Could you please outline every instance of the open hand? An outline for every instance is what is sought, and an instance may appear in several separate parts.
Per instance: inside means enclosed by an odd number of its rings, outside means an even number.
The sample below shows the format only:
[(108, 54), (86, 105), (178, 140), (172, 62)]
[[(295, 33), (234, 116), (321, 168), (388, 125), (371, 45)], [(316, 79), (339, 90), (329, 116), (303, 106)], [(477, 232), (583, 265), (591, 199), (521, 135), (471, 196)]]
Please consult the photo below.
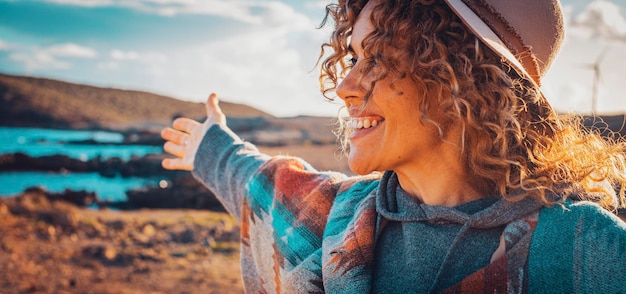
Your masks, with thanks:
[(167, 158), (162, 161), (162, 165), (165, 169), (174, 170), (186, 170), (190, 171), (193, 169), (195, 156), (202, 139), (209, 128), (215, 124), (226, 124), (226, 119), (218, 103), (218, 98), (216, 94), (212, 93), (207, 100), (206, 107), (207, 118), (203, 124), (199, 122), (185, 117), (178, 118), (173, 121), (173, 128), (164, 128), (161, 132), (161, 137), (166, 140), (164, 147), (165, 151), (175, 156), (175, 158)]

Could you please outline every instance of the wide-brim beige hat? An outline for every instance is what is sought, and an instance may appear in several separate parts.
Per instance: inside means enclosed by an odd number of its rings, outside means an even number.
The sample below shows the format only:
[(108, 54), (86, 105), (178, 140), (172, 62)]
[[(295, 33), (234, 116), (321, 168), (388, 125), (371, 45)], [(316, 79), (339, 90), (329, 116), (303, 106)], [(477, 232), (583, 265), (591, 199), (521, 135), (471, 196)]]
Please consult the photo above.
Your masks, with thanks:
[(444, 0), (453, 11), (476, 36), (486, 45), (506, 60), (521, 75), (540, 86), (542, 77), (544, 76), (558, 52), (564, 36), (563, 19), (559, 0)]

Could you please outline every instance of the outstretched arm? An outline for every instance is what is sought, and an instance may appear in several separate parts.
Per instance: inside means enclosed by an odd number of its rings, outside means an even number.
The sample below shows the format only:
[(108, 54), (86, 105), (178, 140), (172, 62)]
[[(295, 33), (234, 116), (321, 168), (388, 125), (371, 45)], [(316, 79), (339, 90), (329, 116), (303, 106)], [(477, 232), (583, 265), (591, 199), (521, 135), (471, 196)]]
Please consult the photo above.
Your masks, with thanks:
[(182, 118), (174, 120), (174, 127), (164, 129), (162, 135), (167, 141), (164, 147), (167, 152), (172, 154), (176, 157), (162, 162), (166, 169), (190, 170), (194, 177), (210, 189), (232, 215), (241, 221), (243, 210), (259, 216), (279, 213), (285, 220), (297, 220), (304, 223), (313, 222), (318, 225), (311, 227), (320, 238), (324, 227), (326, 217), (341, 182), (346, 179), (345, 175), (331, 172), (319, 172), (299, 158), (284, 156), (271, 157), (259, 152), (255, 146), (242, 140), (226, 126), (224, 115), (217, 104), (217, 98), (213, 93), (206, 104), (207, 120), (202, 124), (194, 120)]
[(161, 133), (162, 137), (167, 141), (164, 145), (165, 151), (175, 156), (174, 158), (164, 159), (162, 164), (165, 169), (191, 171), (194, 177), (211, 190), (229, 212), (238, 219), (240, 219), (241, 208), (249, 182), (262, 164), (270, 158), (260, 152), (252, 145), (244, 142), (226, 126), (226, 119), (218, 104), (217, 95), (211, 93), (206, 104), (207, 120), (203, 123), (187, 118), (179, 118), (173, 121), (173, 128), (165, 128)]
[(185, 170), (189, 171), (193, 170), (195, 157), (199, 146), (204, 136), (209, 128), (216, 124), (226, 125), (226, 119), (218, 103), (218, 98), (216, 94), (212, 93), (207, 100), (206, 107), (207, 118), (203, 124), (191, 119), (182, 117), (173, 121), (173, 128), (166, 128), (162, 130), (161, 135), (166, 141), (163, 148), (167, 152), (177, 157), (175, 158), (167, 158), (162, 161), (162, 165), (165, 169), (174, 170)]

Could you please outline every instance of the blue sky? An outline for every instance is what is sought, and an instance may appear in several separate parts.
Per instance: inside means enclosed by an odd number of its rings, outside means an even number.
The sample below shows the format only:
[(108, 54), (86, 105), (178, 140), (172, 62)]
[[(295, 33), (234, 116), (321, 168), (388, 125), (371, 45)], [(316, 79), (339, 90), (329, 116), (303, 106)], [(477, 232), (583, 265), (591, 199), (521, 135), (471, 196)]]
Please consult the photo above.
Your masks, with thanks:
[[(38, 1), (0, 0), (0, 73), (45, 77), (98, 86), (143, 90), (191, 101), (203, 101), (212, 90), (219, 93), (223, 100), (248, 104), (279, 116), (290, 116), (303, 114), (335, 116), (339, 105), (326, 102), (320, 95), (315, 66), (320, 44), (326, 40), (329, 31), (315, 29), (323, 17), (323, 7), (326, 1), (318, 0), (46, 0)], [(562, 111), (589, 112), (593, 72), (587, 67), (603, 53), (598, 112), (626, 112), (626, 84), (626, 62), (623, 57), (626, 52), (626, 0), (562, 0), (566, 17), (568, 35), (560, 57), (544, 81), (544, 91), (556, 108)]]

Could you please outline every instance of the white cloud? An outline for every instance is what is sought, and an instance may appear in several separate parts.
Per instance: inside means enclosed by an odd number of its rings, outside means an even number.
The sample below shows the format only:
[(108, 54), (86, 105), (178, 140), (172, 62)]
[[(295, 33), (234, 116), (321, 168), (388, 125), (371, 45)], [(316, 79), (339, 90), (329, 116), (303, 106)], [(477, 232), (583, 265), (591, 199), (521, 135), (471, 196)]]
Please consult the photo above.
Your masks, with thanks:
[(202, 1), (178, 1), (174, 0), (156, 1), (144, 0), (146, 1), (122, 2), (117, 3), (120, 6), (124, 6), (148, 13), (153, 13), (165, 16), (175, 16), (181, 14), (200, 14), (211, 15), (239, 21), (245, 23), (259, 23), (262, 19), (252, 11), (263, 6), (258, 3), (253, 3), (238, 1), (208, 0)]
[(8, 43), (3, 40), (0, 39), (0, 51), (7, 51), (12, 49), (13, 47), (12, 45)]
[[(321, 44), (322, 32), (314, 30), (294, 33), (287, 25), (261, 28), (242, 34), (232, 35), (224, 39), (210, 41), (191, 47), (179, 48), (167, 53), (168, 60), (161, 64), (154, 63), (141, 65), (138, 56), (135, 64), (125, 62), (123, 70), (124, 74), (129, 72), (130, 67), (143, 75), (151, 75), (153, 79), (146, 79), (141, 87), (151, 89), (157, 92), (188, 100), (203, 101), (210, 92), (215, 91), (228, 101), (248, 104), (277, 115), (284, 116), (307, 113), (333, 115), (338, 107), (325, 102), (320, 93), (317, 81), (317, 71), (311, 72), (320, 47), (311, 44)], [(118, 52), (119, 57), (128, 55)]]
[(149, 51), (151, 52), (147, 52), (140, 54), (138, 59), (142, 62), (147, 63), (164, 63), (168, 61), (169, 59), (167, 55), (159, 52), (153, 51)]
[(94, 49), (71, 43), (66, 43), (64, 44), (54, 45), (46, 48), (41, 51), (49, 54), (53, 56), (63, 57), (78, 58), (93, 58), (97, 57), (97, 53)]
[(327, 0), (310, 0), (306, 2), (305, 7), (307, 7), (309, 9), (313, 9), (321, 11), (329, 4), (333, 1)]
[(41, 69), (66, 69), (73, 66), (66, 60), (61, 60), (64, 58), (72, 58), (91, 59), (97, 57), (98, 55), (94, 49), (72, 43), (65, 43), (42, 48), (37, 47), (10, 54), (9, 58), (14, 61), (23, 63), (26, 69), (30, 71)]
[(98, 62), (96, 66), (98, 70), (116, 70), (120, 68), (120, 66), (118, 62), (114, 61), (100, 61), (102, 62)]
[(284, 30), (274, 30), (234, 36), (228, 39), (210, 43), (192, 50), (181, 56), (196, 56), (201, 62), (194, 61), (196, 59), (180, 60), (186, 63), (195, 63), (184, 66), (192, 71), (188, 79), (194, 84), (215, 87), (213, 90), (238, 99), (250, 99), (250, 104), (265, 109), (271, 109), (275, 114), (286, 109), (292, 101), (285, 101), (289, 99), (296, 100), (307, 90), (315, 90), (303, 85), (306, 80), (306, 70), (300, 54), (296, 49), (289, 47)]
[(108, 6), (113, 4), (113, 0), (49, 0), (44, 2), (49, 2), (62, 5), (71, 5), (89, 7), (93, 7)]
[(597, 38), (611, 40), (626, 41), (626, 20), (619, 6), (612, 2), (604, 0), (597, 0), (590, 3), (581, 13), (574, 17), (570, 16), (570, 20), (567, 27), (569, 35), (576, 38), (583, 39)]
[(166, 63), (169, 59), (167, 55), (163, 53), (154, 51), (142, 52), (130, 51), (126, 51), (115, 49), (110, 51), (110, 57), (112, 61), (117, 63), (121, 61), (127, 62), (136, 62), (141, 63), (147, 65), (153, 65)]
[(119, 60), (135, 60), (139, 58), (139, 54), (137, 52), (133, 51), (124, 51), (117, 49), (115, 49), (111, 51), (110, 55), (112, 59)]
[[(319, 47), (326, 38), (329, 32), (315, 29), (317, 24), (308, 17), (295, 11), (291, 6), (275, 1), (268, 2), (255, 2), (255, 7), (263, 9), (254, 12), (254, 24), (243, 33), (234, 34), (222, 39), (209, 38), (205, 43), (192, 46), (169, 48), (167, 52), (146, 52), (116, 48), (108, 52), (109, 61), (100, 61), (98, 68), (104, 71), (115, 71), (121, 75), (133, 76), (132, 80), (143, 79), (136, 84), (141, 88), (189, 100), (204, 101), (209, 91), (215, 91), (224, 96), (225, 100), (249, 104), (277, 115), (294, 115), (300, 113), (334, 115), (336, 107), (325, 102), (320, 93), (317, 81), (317, 70), (311, 72), (319, 52)], [(156, 0), (160, 3), (172, 4), (172, 1)]]
[(264, 5), (260, 7), (265, 9), (265, 13), (262, 16), (263, 23), (272, 26), (278, 25), (282, 25), (289, 26), (293, 30), (304, 29), (308, 29), (315, 26), (309, 18), (302, 14), (298, 13), (290, 6), (281, 2), (273, 1), (274, 2), (269, 2)]
[(10, 59), (14, 61), (23, 63), (27, 71), (42, 69), (66, 69), (71, 67), (71, 64), (57, 59), (53, 56), (44, 52), (40, 51), (36, 51), (31, 54), (21, 53), (14, 53), (8, 56)]
[[(174, 75), (171, 69), (176, 67), (177, 65), (170, 62), (170, 59), (167, 54), (161, 52), (151, 51), (142, 52), (134, 51), (125, 51), (118, 49), (112, 49), (109, 54), (109, 59), (98, 62), (97, 69), (103, 72), (117, 71), (119, 75), (129, 74), (133, 77), (129, 80), (142, 79), (151, 76), (152, 78), (148, 79), (148, 83), (152, 83), (155, 77), (161, 77), (165, 80), (169, 80)], [(158, 82), (152, 85), (156, 90), (162, 83)], [(144, 89), (147, 86), (143, 85)]]

